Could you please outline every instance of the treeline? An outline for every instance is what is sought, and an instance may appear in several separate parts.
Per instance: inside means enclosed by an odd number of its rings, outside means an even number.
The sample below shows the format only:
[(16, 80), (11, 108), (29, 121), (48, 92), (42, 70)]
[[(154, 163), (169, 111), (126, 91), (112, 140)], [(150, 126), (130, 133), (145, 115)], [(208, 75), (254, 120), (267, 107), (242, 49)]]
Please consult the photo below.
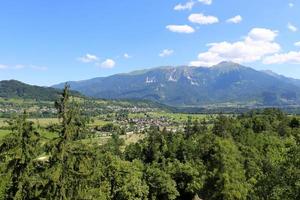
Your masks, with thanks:
[[(19, 99), (26, 99), (40, 101), (53, 101), (57, 99), (61, 91), (62, 90), (49, 87), (43, 87), (26, 84), (16, 80), (3, 80), (5, 81), (0, 81), (0, 96), (1, 98), (10, 99), (14, 98)], [(80, 93), (75, 91), (71, 91), (71, 92), (73, 96), (82, 97)]]
[(190, 118), (186, 124), (184, 132), (173, 133), (153, 127), (146, 135), (144, 139), (125, 147), (124, 140), (119, 138), (118, 133), (114, 133), (111, 139), (105, 145), (93, 145), (80, 140), (90, 133), (87, 127), (88, 119), (81, 115), (80, 109), (73, 103), (69, 101), (68, 87), (66, 87), (61, 97), (55, 104), (59, 114), (60, 124), (55, 130), (60, 136), (50, 141), (45, 141), (36, 130), (34, 124), (26, 119), (26, 113), (9, 121), (12, 133), (0, 142), (0, 199), (113, 199), (117, 200), (160, 199), (208, 199), (212, 200), (257, 199), (300, 199), (300, 123), (297, 118), (288, 116), (280, 111), (273, 109), (251, 112), (237, 116), (220, 116), (215, 119), (212, 125), (204, 121), (194, 121)]

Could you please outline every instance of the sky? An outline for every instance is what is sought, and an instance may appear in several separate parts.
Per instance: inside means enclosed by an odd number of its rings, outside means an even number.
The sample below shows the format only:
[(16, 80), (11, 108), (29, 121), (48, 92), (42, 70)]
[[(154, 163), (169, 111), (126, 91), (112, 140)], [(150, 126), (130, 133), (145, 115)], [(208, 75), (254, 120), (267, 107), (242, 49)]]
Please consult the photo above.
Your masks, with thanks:
[(164, 66), (175, 66), (184, 65), (209, 67), (222, 61), (232, 61), (261, 70), (267, 69), (286, 76), (300, 79), (300, 0), (294, 0), (159, 0), (0, 0), (0, 80), (16, 79), (26, 83), (47, 86), (71, 80), (82, 80), (153, 67)]

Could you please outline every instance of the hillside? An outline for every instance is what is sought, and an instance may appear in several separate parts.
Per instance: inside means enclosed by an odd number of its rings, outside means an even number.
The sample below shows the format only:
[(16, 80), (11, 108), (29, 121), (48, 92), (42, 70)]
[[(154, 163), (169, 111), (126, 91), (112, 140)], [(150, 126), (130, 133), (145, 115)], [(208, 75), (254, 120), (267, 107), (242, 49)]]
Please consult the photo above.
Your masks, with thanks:
[[(45, 87), (35, 86), (23, 83), (19, 81), (13, 80), (3, 80), (5, 81), (0, 81), (0, 97), (3, 98), (8, 98), (8, 99), (12, 98), (16, 98), (29, 99), (41, 101), (52, 101), (56, 100), (60, 91), (59, 89), (49, 88), (51, 87)], [(75, 95), (79, 95), (79, 93), (77, 92), (72, 92), (74, 96)]]
[[(145, 99), (154, 101), (173, 106), (189, 106), (224, 105), (228, 104), (235, 105), (272, 106), (300, 105), (300, 89), (298, 80), (288, 78), (263, 71), (259, 71), (231, 62), (223, 62), (215, 66), (209, 68), (201, 67), (190, 67), (186, 66), (176, 67), (163, 67), (137, 71), (125, 74), (119, 74), (107, 77), (103, 77), (77, 82), (68, 82), (72, 89), (76, 90), (88, 96), (100, 98), (113, 99)], [(62, 88), (64, 83), (52, 86), (56, 88)]]

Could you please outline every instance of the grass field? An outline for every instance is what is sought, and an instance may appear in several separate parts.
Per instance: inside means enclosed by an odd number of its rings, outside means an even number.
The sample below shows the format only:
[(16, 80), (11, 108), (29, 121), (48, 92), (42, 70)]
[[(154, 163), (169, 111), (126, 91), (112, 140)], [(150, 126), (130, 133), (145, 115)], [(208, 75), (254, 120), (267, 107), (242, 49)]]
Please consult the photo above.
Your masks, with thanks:
[[(121, 135), (120, 138), (123, 139), (124, 139), (125, 143), (124, 148), (128, 145), (134, 143), (135, 143), (140, 140), (144, 138), (146, 136), (143, 134), (134, 134), (130, 135)], [(112, 137), (110, 136), (102, 136), (104, 137), (91, 138), (80, 140), (80, 142), (82, 142), (86, 144), (90, 144), (92, 145), (96, 144), (98, 145), (102, 145), (108, 142), (108, 140)]]
[[(48, 139), (52, 139), (54, 138), (58, 136), (56, 135), (58, 134), (54, 133), (48, 131), (42, 130), (38, 130), (39, 134), (40, 133), (43, 138)], [(10, 134), (10, 130), (6, 130), (0, 129), (0, 140), (6, 136)]]
[[(34, 122), (35, 124), (40, 126), (45, 127), (48, 125), (57, 123), (60, 121), (56, 118), (38, 118), (36, 119), (29, 119), (29, 120)], [(98, 119), (94, 119), (94, 121), (88, 125), (95, 126), (102, 126), (108, 123), (109, 123), (109, 121), (105, 121)], [(0, 118), (0, 128), (7, 125), (7, 124), (4, 122), (8, 119)]]
[[(29, 120), (34, 122), (37, 127), (39, 127), (37, 126), (44, 127), (41, 129), (38, 130), (38, 131), (44, 139), (52, 139), (58, 136), (57, 135), (57, 134), (45, 130), (44, 128), (48, 126), (48, 125), (57, 123), (60, 121), (56, 118), (39, 118), (37, 119), (29, 119)], [(0, 140), (11, 132), (8, 130), (3, 129), (4, 126), (7, 126), (7, 123), (4, 122), (8, 119), (0, 118)], [(109, 122), (98, 119), (96, 119), (92, 122), (94, 123), (89, 124), (89, 126), (102, 126), (108, 123), (110, 123)], [(107, 138), (102, 138), (104, 143), (106, 140), (107, 142)]]
[(37, 119), (29, 119), (29, 120), (34, 122), (36, 124), (40, 126), (44, 127), (48, 125), (57, 123), (60, 121), (56, 118), (39, 118)]
[[(198, 119), (199, 120), (206, 118), (213, 118), (214, 116), (215, 115), (199, 114), (189, 114), (177, 113), (159, 112), (148, 112), (147, 115), (153, 118), (156, 118), (165, 117), (172, 120), (180, 122), (183, 122), (188, 120), (188, 117), (190, 117), (194, 120)], [(143, 113), (132, 113), (128, 115), (130, 116), (128, 117), (133, 118), (143, 118), (147, 116)]]
[(88, 125), (93, 126), (102, 126), (106, 124), (111, 123), (110, 121), (105, 121), (98, 119), (94, 119), (94, 121)]
[[(29, 120), (34, 122), (37, 125), (44, 126), (42, 127), (49, 125), (49, 124), (58, 123), (58, 119), (56, 118), (40, 118), (36, 119), (29, 119)], [(7, 126), (7, 123), (4, 122), (8, 119), (0, 118), (0, 128), (4, 126)]]
[[(36, 124), (38, 124), (43, 127), (46, 127), (48, 125), (57, 123), (60, 121), (56, 118), (40, 118), (38, 119), (29, 119), (32, 121)], [(105, 121), (98, 119), (94, 119), (94, 121), (88, 125), (93, 126), (102, 126), (110, 122), (106, 121)]]
[(10, 133), (10, 131), (8, 130), (1, 130), (0, 128), (0, 139), (1, 139)]

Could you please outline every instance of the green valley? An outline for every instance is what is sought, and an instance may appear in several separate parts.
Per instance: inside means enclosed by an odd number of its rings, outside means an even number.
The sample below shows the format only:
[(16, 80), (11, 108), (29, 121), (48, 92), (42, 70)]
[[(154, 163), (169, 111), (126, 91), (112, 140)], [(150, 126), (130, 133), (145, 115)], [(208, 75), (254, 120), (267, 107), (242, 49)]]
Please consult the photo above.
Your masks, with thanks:
[[(173, 113), (141, 102), (139, 107), (131, 105), (130, 101), (113, 101), (93, 100), (89, 104), (83, 99), (70, 97), (67, 87), (55, 103), (44, 102), (55, 110), (50, 118), (37, 117), (36, 110), (29, 112), (17, 112), (6, 118), (0, 119), (0, 175), (2, 180), (0, 184), (0, 199), (140, 199), (238, 199), (298, 199), (299, 164), (296, 160), (299, 156), (300, 130), (300, 120), (298, 116), (288, 115), (277, 109), (255, 110), (241, 114), (193, 114)], [(19, 100), (9, 100), (10, 103), (25, 103)], [(26, 100), (27, 105), (33, 106), (36, 102)], [(95, 105), (109, 110), (97, 110)]]

